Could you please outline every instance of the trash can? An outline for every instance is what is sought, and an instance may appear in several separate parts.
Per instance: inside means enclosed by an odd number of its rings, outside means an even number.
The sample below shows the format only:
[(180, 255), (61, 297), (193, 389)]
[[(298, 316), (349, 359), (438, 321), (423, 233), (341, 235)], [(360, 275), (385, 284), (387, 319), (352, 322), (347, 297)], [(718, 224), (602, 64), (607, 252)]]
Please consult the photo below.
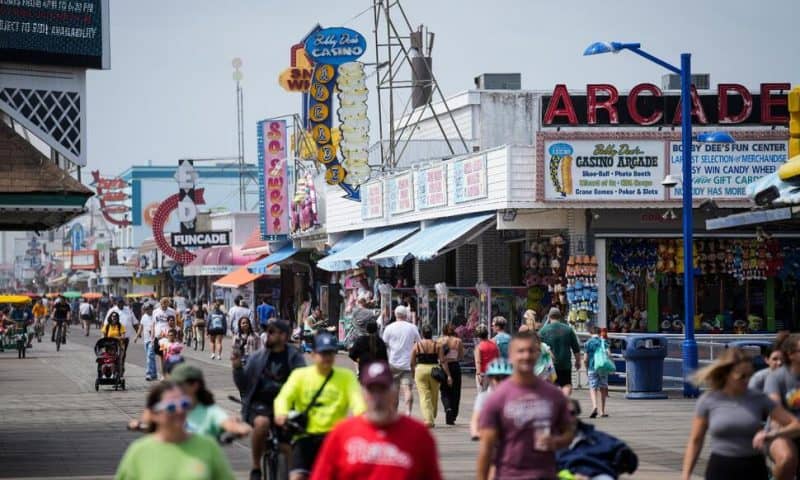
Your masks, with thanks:
[(730, 342), (726, 344), (726, 348), (730, 347), (734, 347), (742, 349), (757, 356), (753, 357), (753, 365), (756, 371), (767, 368), (767, 365), (763, 358), (767, 352), (771, 350), (773, 346), (773, 341), (752, 339), (750, 340), (739, 340)]
[(667, 399), (667, 394), (663, 392), (663, 383), (664, 361), (667, 355), (667, 346), (668, 341), (666, 337), (657, 335), (636, 335), (628, 337), (626, 347), (623, 354), (626, 361), (627, 390), (626, 399)]

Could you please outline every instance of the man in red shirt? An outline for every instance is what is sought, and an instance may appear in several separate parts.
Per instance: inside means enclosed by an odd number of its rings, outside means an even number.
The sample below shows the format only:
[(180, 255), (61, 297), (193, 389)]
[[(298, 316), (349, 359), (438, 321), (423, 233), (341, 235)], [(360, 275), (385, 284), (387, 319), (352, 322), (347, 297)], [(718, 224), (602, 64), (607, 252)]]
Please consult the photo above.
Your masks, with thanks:
[(363, 415), (352, 417), (339, 423), (326, 437), (312, 470), (310, 480), (410, 480), (414, 479), (441, 480), (436, 445), (432, 436), (423, 424), (397, 411), (398, 389), (394, 383), (389, 364), (383, 361), (377, 361), (366, 366), (362, 373), (361, 381), (368, 410)]

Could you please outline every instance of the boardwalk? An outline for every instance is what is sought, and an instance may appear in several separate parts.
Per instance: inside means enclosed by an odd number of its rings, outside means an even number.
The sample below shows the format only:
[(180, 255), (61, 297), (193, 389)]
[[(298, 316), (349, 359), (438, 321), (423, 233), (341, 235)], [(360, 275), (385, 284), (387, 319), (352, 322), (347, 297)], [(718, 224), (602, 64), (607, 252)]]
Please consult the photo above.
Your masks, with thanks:
[[(127, 370), (128, 388), (127, 392), (94, 391), (94, 357), (91, 348), (95, 339), (94, 334), (90, 338), (74, 335), (58, 354), (50, 340), (34, 345), (27, 360), (17, 360), (15, 352), (0, 353), (0, 478), (97, 479), (111, 478), (119, 459), (126, 447), (137, 435), (124, 430), (125, 423), (141, 411), (147, 386), (144, 377), (142, 349), (140, 343), (132, 346)], [(595, 420), (600, 428), (626, 440), (639, 455), (641, 466), (633, 479), (678, 479), (683, 449), (688, 433), (693, 402), (677, 398), (663, 401), (625, 401), (621, 392), (612, 392), (610, 403), (610, 418)], [(442, 414), (435, 430), (445, 479), (474, 479), (477, 444), (469, 440), (467, 423), (475, 390), (467, 379), (463, 394), (462, 415), (454, 427), (444, 425)], [(228, 361), (212, 361), (205, 355), (190, 351), (190, 361), (202, 365), (219, 404), (233, 412), (237, 407), (226, 399), (227, 395), (236, 393), (230, 378), (230, 367)], [(246, 478), (249, 462), (249, 450), (246, 443), (225, 447), (239, 478)], [(586, 412), (590, 409), (587, 390), (574, 392)], [(342, 355), (340, 365), (350, 362)]]

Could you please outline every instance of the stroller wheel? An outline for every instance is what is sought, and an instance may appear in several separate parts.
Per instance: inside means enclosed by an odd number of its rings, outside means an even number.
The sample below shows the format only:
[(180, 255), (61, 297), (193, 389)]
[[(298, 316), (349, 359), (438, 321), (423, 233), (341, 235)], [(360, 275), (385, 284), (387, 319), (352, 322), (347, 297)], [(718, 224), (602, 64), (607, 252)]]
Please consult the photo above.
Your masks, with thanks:
[(121, 382), (121, 386), (122, 390), (126, 390), (126, 384), (124, 378)]
[(98, 391), (99, 391), (99, 380), (96, 380), (95, 383), (95, 390)]

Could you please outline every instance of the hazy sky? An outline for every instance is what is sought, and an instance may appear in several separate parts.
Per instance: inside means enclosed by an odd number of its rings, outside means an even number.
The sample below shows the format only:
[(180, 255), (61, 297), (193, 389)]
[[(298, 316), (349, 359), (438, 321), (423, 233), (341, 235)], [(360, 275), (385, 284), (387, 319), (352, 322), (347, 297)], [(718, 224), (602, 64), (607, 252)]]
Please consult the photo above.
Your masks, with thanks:
[[(365, 62), (374, 62), (371, 9), (357, 18), (351, 19), (372, 5), (372, 0), (306, 1), (238, 0), (112, 0), (111, 5), (111, 70), (88, 73), (88, 167), (115, 175), (134, 164), (174, 164), (178, 158), (236, 155), (236, 118), (232, 58), (243, 58), (246, 161), (256, 161), (256, 120), (289, 113), (299, 113), (300, 95), (287, 93), (277, 83), (277, 75), (289, 65), (289, 48), (317, 23), (327, 26), (347, 26), (361, 32), (370, 40)], [(403, 0), (403, 5), (412, 25), (423, 23), (436, 34), (433, 56), (434, 72), (446, 96), (473, 87), (473, 77), (484, 72), (522, 72), (522, 88), (551, 90), (555, 83), (565, 83), (571, 88), (581, 88), (587, 83), (610, 82), (624, 90), (644, 80), (659, 84), (663, 70), (631, 54), (581, 57), (583, 49), (594, 40), (640, 41), (647, 50), (678, 65), (680, 51), (692, 52), (694, 73), (710, 73), (712, 83), (735, 82), (755, 87), (762, 82), (781, 81), (800, 82), (800, 57), (796, 23), (800, 15), (800, 0), (769, 0), (759, 3), (741, 0), (677, 0), (656, 2), (649, 0), (513, 0)], [(367, 85), (374, 90), (374, 76)]]

